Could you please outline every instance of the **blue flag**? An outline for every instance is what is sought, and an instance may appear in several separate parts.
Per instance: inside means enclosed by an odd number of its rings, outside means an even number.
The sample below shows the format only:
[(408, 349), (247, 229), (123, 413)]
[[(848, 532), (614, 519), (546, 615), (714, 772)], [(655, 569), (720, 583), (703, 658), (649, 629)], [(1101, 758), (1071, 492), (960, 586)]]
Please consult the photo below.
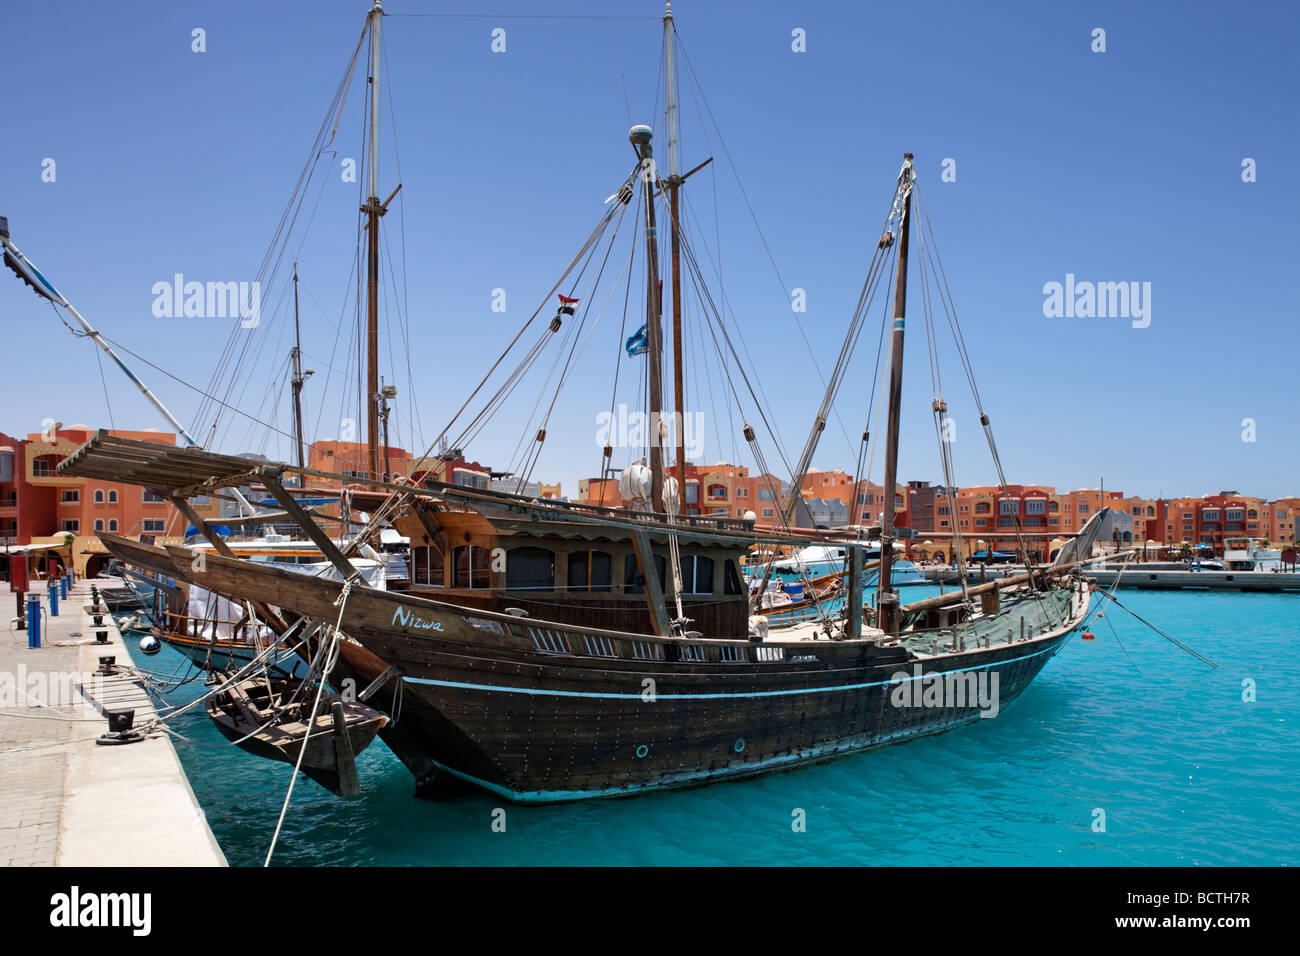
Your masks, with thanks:
[(648, 343), (647, 326), (643, 325), (637, 332), (626, 340), (625, 345), (626, 350), (630, 357), (648, 353)]

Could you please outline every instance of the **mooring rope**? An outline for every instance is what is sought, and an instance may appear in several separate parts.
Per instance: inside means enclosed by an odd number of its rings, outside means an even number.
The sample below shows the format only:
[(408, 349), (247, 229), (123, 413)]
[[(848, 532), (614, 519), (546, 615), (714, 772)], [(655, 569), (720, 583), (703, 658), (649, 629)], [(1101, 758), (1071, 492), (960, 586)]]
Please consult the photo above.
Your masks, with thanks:
[(306, 725), (307, 729), (295, 763), (293, 773), (267, 855), (263, 867), (269, 867), (282, 827), (315, 721), (320, 702), (327, 682), (327, 678), (337, 660), (337, 653), (341, 624), (349, 596), (360, 575), (358, 574), (346, 579), (341, 593), (336, 602), (339, 607), (339, 614), (331, 636), (330, 652), (323, 657), (318, 686), (311, 713)]

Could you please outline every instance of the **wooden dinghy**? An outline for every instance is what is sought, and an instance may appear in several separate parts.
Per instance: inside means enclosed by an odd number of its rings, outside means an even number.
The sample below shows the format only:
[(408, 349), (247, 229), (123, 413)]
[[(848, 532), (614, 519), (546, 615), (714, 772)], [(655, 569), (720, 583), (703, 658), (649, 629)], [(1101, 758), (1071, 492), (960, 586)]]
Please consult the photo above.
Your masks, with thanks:
[(245, 680), (213, 696), (206, 705), (208, 713), (224, 736), (251, 754), (295, 765), (305, 742), (307, 751), (302, 755), (301, 772), (339, 796), (354, 796), (360, 792), (354, 756), (364, 750), (388, 722), (388, 716), (360, 702), (343, 700), (337, 693), (323, 692), (310, 735), (307, 727), (316, 693), (306, 688), (295, 700), (293, 692), (301, 686), (297, 681), (258, 679)]

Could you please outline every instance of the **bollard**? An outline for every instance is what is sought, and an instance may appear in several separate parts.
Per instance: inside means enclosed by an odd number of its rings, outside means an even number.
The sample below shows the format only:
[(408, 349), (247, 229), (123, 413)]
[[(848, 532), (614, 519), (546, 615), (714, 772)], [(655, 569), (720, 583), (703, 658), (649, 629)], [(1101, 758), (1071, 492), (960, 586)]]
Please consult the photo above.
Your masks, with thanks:
[(24, 631), (27, 626), (25, 605), (26, 603), (26, 592), (22, 591), (16, 591), (17, 609), (17, 630)]
[(104, 623), (102, 614), (93, 614), (92, 617), (93, 617), (92, 624), (97, 627), (103, 626)]
[(58, 601), (59, 600), (57, 583), (53, 580), (48, 583), (50, 611), (50, 616), (55, 617), (59, 616)]
[(35, 593), (28, 593), (27, 598), (27, 615), (28, 647), (34, 649), (40, 648), (41, 644), (40, 624), (41, 610), (39, 595)]
[(104, 630), (96, 630), (95, 644), (106, 645), (109, 643), (108, 632), (105, 628)]
[(66, 574), (59, 578), (61, 594), (61, 598), (66, 601), (69, 595), (69, 580)]

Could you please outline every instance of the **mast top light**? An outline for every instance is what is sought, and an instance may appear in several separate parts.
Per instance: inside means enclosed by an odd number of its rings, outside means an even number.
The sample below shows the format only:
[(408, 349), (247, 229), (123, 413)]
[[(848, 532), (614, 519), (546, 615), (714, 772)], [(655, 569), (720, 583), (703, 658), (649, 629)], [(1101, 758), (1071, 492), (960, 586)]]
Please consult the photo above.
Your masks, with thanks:
[(637, 145), (647, 145), (651, 142), (653, 135), (653, 131), (650, 126), (643, 124), (639, 124), (632, 127), (629, 132), (629, 139), (632, 144)]

